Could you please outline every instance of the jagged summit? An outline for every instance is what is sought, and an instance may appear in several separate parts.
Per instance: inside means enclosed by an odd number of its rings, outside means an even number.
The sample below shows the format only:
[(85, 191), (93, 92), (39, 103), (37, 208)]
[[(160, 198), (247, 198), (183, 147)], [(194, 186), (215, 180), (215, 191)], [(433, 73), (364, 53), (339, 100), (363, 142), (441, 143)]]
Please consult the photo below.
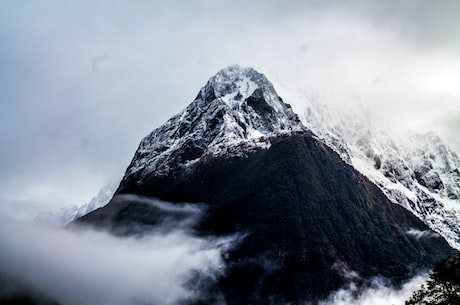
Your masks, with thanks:
[(284, 113), (286, 105), (281, 101), (272, 85), (264, 75), (249, 67), (241, 67), (237, 65), (233, 65), (219, 71), (215, 76), (211, 78), (203, 89), (213, 90), (214, 96), (219, 99), (225, 102), (233, 109), (241, 107), (243, 105), (247, 98), (251, 97), (256, 91), (263, 93), (267, 106), (280, 113)]
[(294, 113), (289, 105), (284, 103), (278, 95), (269, 80), (262, 74), (251, 68), (243, 68), (237, 65), (233, 65), (221, 70), (207, 82), (206, 86), (203, 87), (195, 100), (190, 106), (193, 108), (197, 106), (204, 110), (214, 104), (221, 106), (217, 108), (233, 113), (229, 117), (225, 117), (224, 127), (238, 138), (248, 139), (264, 135), (268, 135), (273, 132), (298, 129), (303, 127), (300, 122), (299, 118)]
[(235, 65), (223, 69), (213, 76), (199, 92), (194, 101), (182, 111), (143, 139), (127, 171), (127, 176), (134, 174), (138, 177), (143, 177), (153, 171), (166, 174), (179, 167), (188, 167), (205, 155), (218, 155), (225, 154), (238, 155), (253, 148), (270, 147), (270, 137), (282, 133), (305, 129), (298, 117), (292, 110), (290, 105), (284, 103), (266, 77), (252, 68), (245, 68)]

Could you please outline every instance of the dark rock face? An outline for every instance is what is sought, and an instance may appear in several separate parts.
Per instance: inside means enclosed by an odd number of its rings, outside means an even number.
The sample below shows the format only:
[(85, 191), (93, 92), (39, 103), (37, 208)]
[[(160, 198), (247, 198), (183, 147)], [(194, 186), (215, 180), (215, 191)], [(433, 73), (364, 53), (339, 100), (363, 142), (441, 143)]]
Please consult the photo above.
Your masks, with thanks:
[[(262, 90), (259, 88), (254, 91), (252, 95), (246, 99), (246, 102), (248, 106), (254, 109), (256, 113), (265, 118), (269, 118), (275, 116), (273, 109), (273, 108), (268, 105), (264, 98)], [(268, 121), (266, 129), (270, 130), (270, 125)]]
[[(410, 228), (423, 231), (428, 229), (423, 223), (405, 209), (390, 202), (379, 189), (351, 167), (343, 162), (337, 154), (315, 139), (307, 132), (294, 132), (269, 139), (272, 143), (269, 149), (256, 149), (244, 155), (218, 156), (202, 158), (190, 169), (171, 171), (168, 175), (152, 173), (139, 184), (140, 176), (124, 179), (118, 190), (117, 194), (136, 194), (173, 202), (191, 202), (202, 203), (207, 206), (207, 213), (195, 227), (199, 235), (224, 235), (238, 232), (246, 234), (244, 238), (225, 258), (227, 272), (219, 281), (219, 288), (224, 294), (228, 304), (283, 304), (287, 302), (299, 303), (321, 299), (345, 283), (344, 275), (350, 270), (356, 271), (361, 278), (382, 275), (398, 282), (410, 276), (419, 268), (429, 268), (437, 260), (453, 252), (443, 238), (417, 239), (406, 233)], [(114, 202), (81, 218), (78, 223), (99, 225), (105, 221), (124, 218), (119, 211), (130, 211), (113, 207), (124, 203)], [(150, 222), (144, 217), (151, 212), (142, 210), (141, 216), (128, 215), (131, 222)], [(127, 202), (126, 206), (133, 210), (133, 202)]]

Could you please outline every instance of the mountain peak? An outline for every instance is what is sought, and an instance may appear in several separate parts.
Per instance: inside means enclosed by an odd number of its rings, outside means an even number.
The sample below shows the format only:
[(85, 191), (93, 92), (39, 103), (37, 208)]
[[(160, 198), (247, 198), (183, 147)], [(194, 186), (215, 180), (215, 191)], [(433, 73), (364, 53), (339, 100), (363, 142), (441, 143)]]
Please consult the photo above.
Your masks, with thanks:
[(260, 89), (267, 92), (267, 93), (276, 94), (274, 88), (265, 76), (254, 69), (249, 67), (241, 67), (237, 65), (232, 65), (221, 70), (213, 77), (209, 81), (205, 88), (210, 86), (214, 91), (215, 97), (223, 100), (227, 103), (231, 101), (243, 101), (254, 93), (255, 90)]
[(297, 116), (290, 110), (290, 105), (284, 103), (278, 95), (270, 81), (262, 74), (250, 67), (241, 67), (238, 65), (233, 65), (225, 68), (216, 73), (216, 75), (210, 78), (206, 85), (201, 90), (198, 98), (203, 98), (208, 102), (223, 102), (228, 105), (231, 109), (245, 112), (247, 105), (262, 117), (272, 114), (278, 114), (287, 116), (298, 120)]
[(273, 86), (265, 76), (252, 68), (245, 68), (235, 65), (220, 70), (215, 76), (210, 78), (205, 86), (201, 89), (193, 102), (182, 111), (143, 139), (127, 171), (128, 177), (132, 174), (138, 177), (144, 177), (153, 171), (167, 174), (176, 169), (191, 166), (201, 158), (207, 155), (241, 155), (250, 150), (271, 147), (270, 138), (282, 133), (305, 130), (297, 115), (292, 111), (291, 106), (283, 102), (276, 92)]

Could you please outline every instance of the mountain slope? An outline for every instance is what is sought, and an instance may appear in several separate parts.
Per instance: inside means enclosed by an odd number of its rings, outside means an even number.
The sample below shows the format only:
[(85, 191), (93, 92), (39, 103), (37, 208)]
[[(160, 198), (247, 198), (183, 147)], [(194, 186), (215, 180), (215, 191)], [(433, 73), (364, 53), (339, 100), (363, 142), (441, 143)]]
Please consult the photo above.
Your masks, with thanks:
[[(408, 211), (390, 202), (379, 188), (355, 170), (305, 128), (288, 105), (284, 104), (265, 77), (252, 69), (233, 66), (221, 71), (207, 83), (190, 106), (146, 137), (140, 145), (118, 189), (116, 194), (136, 194), (173, 202), (190, 202), (199, 203), (207, 208), (204, 216), (195, 228), (197, 235), (242, 235), (241, 239), (225, 256), (226, 272), (218, 281), (216, 289), (222, 291), (228, 304), (283, 304), (290, 302), (298, 304), (323, 298), (349, 280), (363, 281), (370, 276), (382, 275), (399, 282), (420, 268), (428, 268), (436, 260), (453, 252), (444, 239), (434, 235), (424, 238), (417, 238), (409, 232), (424, 232), (429, 229)], [(112, 230), (129, 233), (131, 227), (155, 226), (158, 220), (148, 207), (121, 201), (115, 197), (108, 205), (79, 219), (77, 223), (97, 226), (108, 225)], [(213, 297), (213, 293), (203, 296), (203, 303), (212, 303)]]
[(374, 120), (363, 107), (350, 107), (346, 109), (340, 105), (327, 103), (310, 99), (306, 111), (302, 117), (303, 122), (325, 143), (340, 155), (344, 161), (352, 165), (382, 189), (389, 199), (393, 202), (401, 205), (425, 222), (429, 227), (447, 239), (451, 246), (460, 249), (460, 159), (437, 135), (431, 132), (424, 134), (406, 133), (399, 135), (378, 128), (373, 124)]

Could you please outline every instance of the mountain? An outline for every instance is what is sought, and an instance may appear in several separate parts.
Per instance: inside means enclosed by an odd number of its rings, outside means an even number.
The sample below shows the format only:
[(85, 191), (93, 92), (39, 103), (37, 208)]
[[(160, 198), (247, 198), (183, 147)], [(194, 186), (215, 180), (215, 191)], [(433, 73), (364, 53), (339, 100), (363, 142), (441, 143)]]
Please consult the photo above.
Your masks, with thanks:
[(377, 119), (372, 117), (366, 109), (358, 104), (351, 108), (348, 102), (346, 108), (340, 105), (340, 101), (329, 103), (322, 101), (317, 98), (304, 98), (302, 99), (309, 101), (305, 112), (301, 117), (303, 122), (325, 143), (340, 155), (344, 161), (352, 165), (373, 182), (378, 185), (391, 201), (401, 205), (418, 217), (433, 230), (444, 237), (452, 247), (460, 251), (460, 158), (435, 133), (431, 132), (420, 134), (409, 132), (397, 134), (388, 128), (383, 129), (375, 124)]
[(119, 184), (119, 181), (112, 181), (107, 184), (99, 191), (97, 195), (92, 198), (89, 202), (80, 206), (73, 205), (75, 206), (64, 207), (60, 209), (56, 212), (41, 212), (36, 216), (35, 221), (40, 223), (51, 224), (59, 226), (63, 226), (68, 224), (73, 221), (99, 208), (104, 206), (110, 201), (114, 194)]
[[(385, 276), (398, 284), (422, 268), (429, 268), (436, 260), (454, 252), (444, 239), (430, 231), (426, 225), (404, 208), (389, 201), (379, 188), (348, 164), (335, 152), (304, 126), (288, 104), (284, 103), (265, 76), (250, 68), (231, 66), (219, 72), (207, 82), (190, 105), (142, 140), (113, 198), (108, 205), (78, 219), (71, 225), (105, 227), (118, 234), (143, 234), (159, 225), (162, 216), (148, 205), (130, 199), (129, 193), (176, 203), (195, 203), (206, 209), (201, 219), (194, 227), (195, 234), (203, 236), (241, 236), (223, 257), (226, 268), (224, 274), (194, 303), (201, 304), (217, 304), (221, 293), (227, 304), (301, 304), (318, 301), (351, 280), (361, 285), (371, 276)], [(197, 279), (191, 285), (196, 289), (203, 286)]]

